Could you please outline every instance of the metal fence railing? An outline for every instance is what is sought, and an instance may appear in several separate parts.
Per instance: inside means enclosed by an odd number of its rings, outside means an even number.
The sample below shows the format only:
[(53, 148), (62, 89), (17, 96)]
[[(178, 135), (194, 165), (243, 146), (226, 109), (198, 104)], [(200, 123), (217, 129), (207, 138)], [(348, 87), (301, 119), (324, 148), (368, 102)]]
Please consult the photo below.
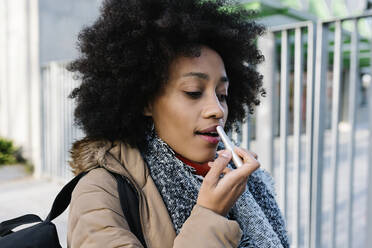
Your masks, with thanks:
[[(304, 22), (291, 25), (269, 29), (268, 34), (258, 42), (260, 47), (267, 60), (260, 69), (264, 77), (264, 86), (268, 93), (262, 105), (257, 109), (256, 124), (257, 145), (255, 148), (260, 155), (262, 166), (272, 173), (279, 185), (277, 186), (279, 204), (287, 221), (291, 237), (291, 243), (293, 247), (299, 247), (301, 243), (309, 243), (310, 233), (311, 177), (312, 173), (313, 149), (314, 89), (315, 54), (315, 24), (311, 22)], [(291, 176), (288, 175), (291, 170)], [(301, 219), (302, 215), (306, 217)]]
[[(272, 174), (277, 183), (278, 201), (287, 221), (292, 247), (365, 247), (372, 241), (372, 168), (372, 116), (372, 82), (368, 83), (372, 74), (372, 46), (371, 37), (365, 37), (359, 33), (358, 22), (372, 19), (372, 13), (361, 16), (326, 21), (297, 23), (268, 29), (267, 34), (258, 41), (258, 45), (267, 60), (258, 68), (264, 76), (264, 86), (267, 92), (256, 112), (240, 125), (240, 132), (234, 132), (230, 134), (237, 143), (258, 153), (262, 167)], [(72, 176), (67, 165), (69, 157), (68, 151), (73, 141), (82, 136), (81, 132), (72, 125), (74, 103), (66, 97), (77, 84), (72, 78), (71, 73), (67, 72), (63, 63), (51, 63), (42, 68), (42, 82), (43, 174), (66, 179)]]
[[(367, 148), (372, 146), (371, 135), (372, 130), (368, 123), (368, 115), (371, 119), (371, 104), (372, 98), (367, 94), (368, 90), (367, 84), (362, 85), (361, 76), (372, 73), (371, 39), (359, 33), (359, 24), (362, 20), (371, 19), (372, 13), (360, 16), (326, 21), (298, 23), (269, 29), (267, 34), (258, 43), (267, 60), (260, 69), (264, 77), (264, 85), (269, 93), (257, 110), (255, 119), (257, 139), (250, 144), (260, 156), (262, 166), (272, 173), (277, 180), (278, 201), (287, 220), (292, 247), (366, 247), (366, 238), (372, 235), (371, 231), (365, 232), (367, 225), (366, 220), (371, 204), (367, 208), (367, 185), (370, 178), (365, 176), (372, 162)], [(354, 216), (359, 214), (360, 218), (357, 222)]]
[(77, 81), (73, 79), (72, 73), (68, 72), (65, 68), (65, 63), (52, 62), (42, 68), (41, 72), (42, 86), (42, 100), (41, 104), (42, 108), (42, 150), (42, 166), (41, 170), (43, 175), (65, 180), (70, 179), (72, 174), (67, 164), (69, 157), (69, 149), (74, 140), (83, 136), (82, 132), (73, 125), (73, 114), (74, 104), (72, 100), (68, 99), (68, 95), (71, 93), (72, 89), (78, 85)]

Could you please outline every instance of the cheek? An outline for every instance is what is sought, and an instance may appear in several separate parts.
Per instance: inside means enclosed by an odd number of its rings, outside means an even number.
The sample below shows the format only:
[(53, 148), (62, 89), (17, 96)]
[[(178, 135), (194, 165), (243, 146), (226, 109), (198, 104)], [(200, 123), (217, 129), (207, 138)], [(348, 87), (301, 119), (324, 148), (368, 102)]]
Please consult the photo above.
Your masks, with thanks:
[(169, 114), (169, 118), (172, 122), (174, 125), (173, 129), (182, 129), (182, 131), (189, 131), (197, 121), (198, 117), (198, 109), (194, 106), (190, 106), (190, 104), (188, 104), (180, 100), (172, 106), (170, 108)]
[(194, 108), (178, 97), (174, 97), (176, 98), (167, 99), (167, 101), (163, 101), (159, 103), (156, 107), (158, 113), (153, 117), (159, 126), (158, 128), (168, 132), (177, 131), (181, 130), (182, 131), (186, 131), (192, 127), (191, 123), (195, 122), (195, 108)]

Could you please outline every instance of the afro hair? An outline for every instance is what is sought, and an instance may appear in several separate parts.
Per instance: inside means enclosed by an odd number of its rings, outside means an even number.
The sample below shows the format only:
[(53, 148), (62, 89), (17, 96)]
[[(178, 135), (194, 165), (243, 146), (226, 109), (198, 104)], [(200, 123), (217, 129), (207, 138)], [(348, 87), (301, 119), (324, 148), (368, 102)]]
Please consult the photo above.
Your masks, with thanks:
[(256, 70), (256, 65), (263, 61), (263, 56), (255, 45), (257, 37), (264, 32), (264, 27), (251, 20), (252, 12), (235, 2), (224, 0), (123, 0), (105, 0), (102, 5), (99, 18), (90, 26), (80, 31), (78, 45), (81, 55), (69, 65), (69, 70), (75, 73), (81, 80), (80, 86), (74, 89), (70, 95), (76, 101), (75, 122), (85, 133), (87, 137), (96, 139), (121, 140), (133, 147), (143, 147), (146, 133), (152, 126), (151, 117), (144, 116), (144, 109), (156, 96), (163, 85), (167, 83), (169, 65), (178, 56), (200, 56), (200, 46), (206, 46), (216, 51), (223, 59), (230, 84), (228, 92), (227, 103), (229, 111), (225, 129), (230, 130), (238, 121), (244, 121), (248, 112), (252, 113), (255, 105), (260, 103), (259, 97), (265, 93), (262, 87), (262, 76)]

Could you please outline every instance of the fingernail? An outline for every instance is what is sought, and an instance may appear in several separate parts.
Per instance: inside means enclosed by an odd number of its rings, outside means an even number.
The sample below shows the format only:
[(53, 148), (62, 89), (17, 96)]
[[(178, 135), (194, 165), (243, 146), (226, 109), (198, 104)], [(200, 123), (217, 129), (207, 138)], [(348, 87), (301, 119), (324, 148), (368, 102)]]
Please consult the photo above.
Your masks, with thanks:
[(230, 158), (231, 154), (232, 153), (228, 150), (224, 151), (221, 153), (221, 157), (222, 156), (226, 158)]

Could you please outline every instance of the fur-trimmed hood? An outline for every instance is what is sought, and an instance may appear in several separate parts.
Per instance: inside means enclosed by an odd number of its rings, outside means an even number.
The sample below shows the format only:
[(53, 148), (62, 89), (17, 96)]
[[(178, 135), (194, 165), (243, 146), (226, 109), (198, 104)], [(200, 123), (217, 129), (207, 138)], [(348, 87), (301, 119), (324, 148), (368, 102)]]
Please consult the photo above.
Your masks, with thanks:
[(102, 167), (112, 172), (125, 176), (139, 187), (142, 188), (145, 184), (149, 175), (149, 172), (140, 152), (137, 148), (134, 148), (123, 142), (117, 141), (112, 142), (107, 140), (102, 140), (85, 138), (74, 143), (72, 149), (70, 150), (71, 156), (71, 160), (69, 163), (74, 174), (76, 175), (84, 171), (89, 171), (98, 167)]
[(76, 175), (84, 171), (88, 171), (99, 166), (103, 166), (106, 164), (105, 157), (106, 152), (112, 148), (112, 142), (105, 140), (97, 140), (86, 138), (75, 142), (72, 147), (70, 151), (71, 157), (69, 164), (72, 169), (73, 173)]

